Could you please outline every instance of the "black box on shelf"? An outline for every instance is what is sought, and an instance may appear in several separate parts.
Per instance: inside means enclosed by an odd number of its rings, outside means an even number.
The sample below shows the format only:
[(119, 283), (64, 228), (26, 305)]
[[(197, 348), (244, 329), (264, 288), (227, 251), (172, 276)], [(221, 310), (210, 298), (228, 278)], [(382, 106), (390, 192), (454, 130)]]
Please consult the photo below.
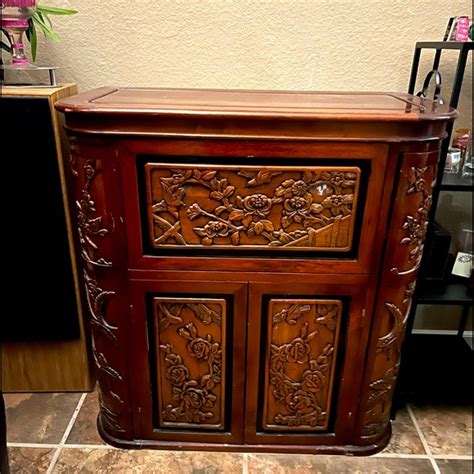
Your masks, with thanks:
[(424, 252), (425, 256), (418, 285), (419, 289), (428, 288), (437, 291), (443, 291), (452, 265), (452, 259), (449, 258), (449, 251), (451, 243), (451, 234), (437, 222), (434, 222), (431, 235), (427, 238)]

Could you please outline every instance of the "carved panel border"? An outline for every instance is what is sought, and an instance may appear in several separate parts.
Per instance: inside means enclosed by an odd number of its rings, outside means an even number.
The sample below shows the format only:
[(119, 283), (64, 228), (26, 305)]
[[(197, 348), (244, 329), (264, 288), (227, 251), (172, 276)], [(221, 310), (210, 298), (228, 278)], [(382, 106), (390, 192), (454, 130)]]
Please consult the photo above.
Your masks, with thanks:
[(351, 249), (356, 217), (359, 205), (359, 190), (362, 173), (359, 167), (313, 166), (276, 166), (272, 167), (211, 165), (165, 164), (145, 164), (148, 223), (150, 234), (150, 243), (153, 248), (184, 249), (212, 249), (293, 251), (297, 250), (346, 252)]
[(168, 428), (224, 430), (225, 420), (226, 358), (227, 351), (226, 342), (226, 314), (227, 302), (223, 298), (154, 297), (153, 302), (153, 315), (155, 322), (155, 332), (158, 367), (157, 379), (158, 385), (158, 405), (160, 426)]
[(100, 407), (100, 417), (105, 428), (117, 433), (125, 433), (125, 429), (121, 424), (121, 414), (124, 408), (124, 399), (117, 393), (116, 384), (123, 384), (123, 375), (111, 365), (104, 351), (97, 348), (109, 344), (116, 351), (118, 347), (117, 335), (118, 327), (107, 320), (107, 309), (110, 302), (116, 295), (116, 291), (103, 289), (98, 277), (98, 272), (108, 271), (112, 269), (112, 261), (104, 257), (101, 247), (104, 238), (109, 235), (109, 230), (104, 224), (103, 209), (99, 209), (94, 196), (96, 182), (101, 172), (98, 161), (71, 155), (71, 171), (76, 183), (76, 215), (80, 249), (80, 254), (82, 258), (83, 276), (87, 306), (89, 312), (92, 336), (92, 352), (98, 372)]

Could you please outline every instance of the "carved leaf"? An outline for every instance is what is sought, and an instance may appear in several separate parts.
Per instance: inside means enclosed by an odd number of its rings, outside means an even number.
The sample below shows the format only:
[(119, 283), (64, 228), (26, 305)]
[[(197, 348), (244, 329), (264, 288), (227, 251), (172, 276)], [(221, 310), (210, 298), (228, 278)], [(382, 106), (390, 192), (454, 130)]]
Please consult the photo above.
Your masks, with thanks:
[(240, 240), (240, 236), (239, 232), (234, 232), (233, 234), (232, 232), (231, 239), (232, 245), (236, 245), (235, 246), (239, 245)]

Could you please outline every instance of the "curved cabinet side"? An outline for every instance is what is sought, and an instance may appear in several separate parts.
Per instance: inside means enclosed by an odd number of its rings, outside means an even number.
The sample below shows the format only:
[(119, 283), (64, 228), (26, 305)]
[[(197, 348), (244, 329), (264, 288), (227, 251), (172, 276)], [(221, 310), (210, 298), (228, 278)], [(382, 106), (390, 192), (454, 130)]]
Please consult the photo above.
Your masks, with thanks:
[(82, 138), (71, 137), (71, 152), (68, 175), (70, 189), (74, 194), (72, 214), (75, 218), (79, 247), (79, 263), (92, 336), (91, 341), (93, 357), (96, 365), (99, 384), (100, 412), (100, 425), (109, 435), (123, 439), (133, 439), (133, 427), (129, 399), (126, 357), (128, 316), (129, 310), (126, 267), (126, 248), (119, 169), (116, 156), (112, 148), (104, 142)]
[(392, 399), (400, 363), (401, 348), (405, 333), (406, 325), (421, 260), (431, 202), (432, 189), (435, 184), (439, 151), (425, 153), (405, 153), (402, 157), (391, 220), (389, 229), (384, 262), (380, 276), (380, 281), (368, 352), (368, 359), (361, 394), (361, 400), (355, 437), (360, 445), (372, 444), (386, 433), (389, 424)]

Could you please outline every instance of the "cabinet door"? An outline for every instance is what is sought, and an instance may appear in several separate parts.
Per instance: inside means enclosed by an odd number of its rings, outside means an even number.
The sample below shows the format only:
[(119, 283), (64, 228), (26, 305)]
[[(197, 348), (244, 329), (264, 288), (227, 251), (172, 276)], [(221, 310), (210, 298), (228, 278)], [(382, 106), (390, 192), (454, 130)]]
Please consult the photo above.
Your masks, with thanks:
[(325, 276), (326, 283), (313, 276), (314, 282), (278, 284), (266, 283), (251, 284), (250, 290), (247, 375), (246, 442), (264, 444), (278, 443), (284, 433), (286, 444), (330, 444), (343, 442), (347, 438), (352, 425), (353, 402), (357, 397), (357, 389), (363, 369), (363, 359), (360, 354), (361, 328), (361, 318), (364, 313), (366, 292), (361, 281), (350, 284), (345, 276)]
[(138, 389), (136, 421), (137, 437), (156, 439), (213, 442), (242, 442), (243, 382), (247, 285), (243, 283), (222, 283), (199, 281), (173, 281), (143, 282), (133, 282), (134, 292), (134, 324), (137, 328), (133, 353), (138, 355), (137, 359), (132, 361), (134, 375)]

